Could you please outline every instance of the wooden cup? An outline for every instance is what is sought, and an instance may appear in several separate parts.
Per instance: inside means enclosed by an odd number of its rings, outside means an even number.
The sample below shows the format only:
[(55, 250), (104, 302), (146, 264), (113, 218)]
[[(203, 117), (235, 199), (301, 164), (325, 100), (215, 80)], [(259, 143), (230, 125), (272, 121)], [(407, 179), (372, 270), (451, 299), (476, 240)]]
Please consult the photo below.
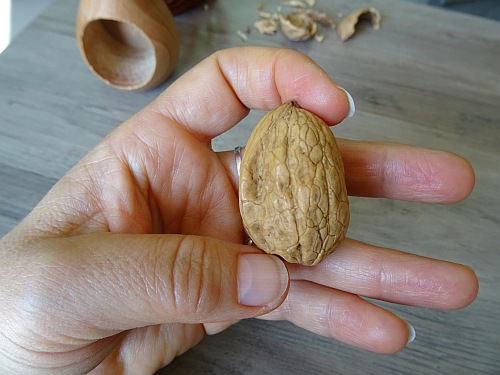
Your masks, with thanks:
[(76, 36), (81, 54), (90, 69), (107, 84), (120, 89), (133, 91), (150, 89), (162, 83), (170, 75), (176, 64), (179, 54), (179, 35), (172, 15), (164, 0), (80, 0), (76, 23)]

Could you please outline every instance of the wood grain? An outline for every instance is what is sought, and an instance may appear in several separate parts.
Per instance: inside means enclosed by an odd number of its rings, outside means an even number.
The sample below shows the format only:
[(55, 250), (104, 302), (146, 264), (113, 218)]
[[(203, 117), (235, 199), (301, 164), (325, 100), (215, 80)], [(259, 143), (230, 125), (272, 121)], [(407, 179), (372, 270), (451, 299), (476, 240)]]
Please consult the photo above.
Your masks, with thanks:
[[(468, 158), (475, 168), (477, 179), (475, 190), (469, 199), (457, 205), (436, 206), (351, 197), (351, 226), (347, 235), (368, 242), (471, 265), (480, 279), (480, 297), (469, 307), (459, 311), (439, 311), (382, 304), (411, 322), (417, 330), (417, 338), (406, 350), (390, 356), (372, 354), (311, 334), (284, 322), (244, 321), (222, 333), (205, 339), (202, 343), (177, 359), (159, 374), (427, 374), (500, 374), (500, 292), (498, 271), (500, 267), (500, 174), (498, 170), (500, 163), (500, 23), (422, 5), (389, 0), (318, 2), (317, 8), (334, 16), (368, 4), (379, 9), (383, 16), (380, 31), (361, 25), (359, 32), (346, 43), (341, 43), (333, 31), (325, 32), (325, 42), (290, 42), (281, 35), (263, 36), (252, 30), (246, 43), (235, 32), (252, 26), (257, 16), (257, 0), (234, 3), (230, 0), (210, 1), (208, 12), (199, 7), (175, 17), (181, 36), (181, 57), (173, 76), (156, 90), (140, 93), (122, 92), (107, 86), (91, 74), (80, 57), (73, 32), (78, 0), (56, 0), (0, 57), (0, 234), (4, 234), (22, 219), (55, 182), (94, 145), (110, 131), (156, 96), (177, 77), (215, 50), (229, 47), (252, 44), (293, 48), (309, 55), (355, 97), (357, 114), (335, 129), (336, 136), (400, 142), (453, 151)], [(215, 149), (231, 149), (245, 142), (262, 113), (252, 112), (241, 124), (214, 141)]]

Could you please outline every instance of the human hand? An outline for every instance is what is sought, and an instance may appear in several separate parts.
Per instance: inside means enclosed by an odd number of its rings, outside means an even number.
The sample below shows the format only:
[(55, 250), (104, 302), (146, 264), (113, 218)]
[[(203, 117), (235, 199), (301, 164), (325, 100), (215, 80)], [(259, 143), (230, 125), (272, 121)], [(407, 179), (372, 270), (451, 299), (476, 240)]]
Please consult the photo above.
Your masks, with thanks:
[[(406, 322), (357, 295), (411, 305), (448, 309), (464, 307), (475, 298), (478, 286), (474, 273), (465, 266), (376, 247), (347, 238), (322, 264), (311, 268), (288, 264), (245, 244), (237, 197), (238, 184), (233, 152), (212, 152), (211, 140), (239, 122), (251, 108), (271, 109), (288, 100), (294, 100), (332, 125), (342, 121), (350, 110), (346, 96), (311, 59), (292, 51), (263, 48), (240, 48), (215, 53), (179, 79), (152, 103), (115, 130), (62, 178), (24, 221), (0, 241), (0, 366), (4, 373), (152, 373), (200, 341), (206, 333), (215, 333), (237, 320), (259, 316), (268, 319), (286, 319), (309, 330), (373, 351), (388, 353), (404, 348), (409, 337)], [(437, 203), (452, 203), (467, 197), (475, 179), (470, 164), (455, 155), (401, 145), (339, 140), (350, 194)]]

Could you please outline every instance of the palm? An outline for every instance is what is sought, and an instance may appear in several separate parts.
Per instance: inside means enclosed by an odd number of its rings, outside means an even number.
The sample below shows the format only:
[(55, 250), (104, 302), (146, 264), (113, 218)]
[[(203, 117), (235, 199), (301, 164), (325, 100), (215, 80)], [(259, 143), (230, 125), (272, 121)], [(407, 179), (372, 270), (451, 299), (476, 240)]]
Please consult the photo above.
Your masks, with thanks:
[[(217, 154), (212, 151), (208, 142), (202, 142), (165, 119), (149, 127), (132, 125), (133, 129), (125, 127), (109, 137), (90, 154), (72, 171), (63, 180), (64, 189), (70, 188), (73, 194), (63, 202), (57, 200), (51, 203), (67, 216), (67, 221), (51, 214), (43, 219), (52, 223), (59, 233), (68, 234), (73, 233), (76, 224), (82, 234), (99, 230), (121, 233), (172, 233), (208, 236), (235, 242), (241, 241), (243, 233), (238, 209), (237, 194), (226, 169)], [(74, 217), (81, 217), (80, 221), (75, 224)], [(83, 171), (86, 178), (81, 177)]]
[(111, 216), (108, 224), (113, 231), (117, 232), (194, 234), (219, 238), (231, 241), (240, 241), (242, 236), (236, 194), (226, 170), (218, 157), (211, 149), (209, 143), (204, 143), (183, 131), (177, 126), (165, 120), (148, 128), (143, 127), (127, 134), (123, 140), (120, 133), (109, 139), (110, 147), (114, 154), (108, 156), (118, 164), (114, 172), (118, 175), (116, 179), (112, 179), (123, 194), (117, 196), (117, 201), (107, 201), (104, 208), (113, 211), (119, 210), (121, 214)]
[[(211, 149), (209, 143), (204, 143), (192, 137), (166, 121), (160, 122), (151, 127), (139, 126), (135, 129), (115, 132), (92, 152), (56, 186), (63, 185), (66, 191), (73, 191), (65, 201), (50, 198), (58, 194), (49, 194), (45, 204), (54, 207), (43, 220), (56, 234), (69, 235), (104, 232), (146, 234), (151, 233), (173, 233), (209, 236), (240, 243), (243, 234), (238, 209), (236, 193), (226, 169), (217, 155)], [(131, 345), (151, 352), (151, 348), (158, 348), (158, 359), (167, 363), (182, 351), (196, 344), (204, 334), (204, 325), (163, 324), (149, 326), (128, 331), (119, 335), (116, 340), (107, 340), (92, 344), (89, 350), (95, 350), (97, 343), (103, 355), (111, 350), (117, 353), (124, 351), (124, 347)], [(119, 365), (119, 357), (109, 354), (101, 366), (109, 368)], [(101, 332), (102, 336), (108, 336), (108, 332)], [(82, 218), (77, 223), (74, 218)]]

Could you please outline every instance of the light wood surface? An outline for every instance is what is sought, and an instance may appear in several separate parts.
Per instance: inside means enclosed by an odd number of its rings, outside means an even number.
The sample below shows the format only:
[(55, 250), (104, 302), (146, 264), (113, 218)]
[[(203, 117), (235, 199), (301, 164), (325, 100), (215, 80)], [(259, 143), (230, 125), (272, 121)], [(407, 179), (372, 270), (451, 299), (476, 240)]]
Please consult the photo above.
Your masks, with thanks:
[[(222, 333), (205, 339), (202, 343), (177, 359), (161, 374), (500, 374), (500, 250), (500, 144), (500, 23), (431, 7), (394, 0), (356, 0), (318, 1), (317, 8), (335, 16), (366, 4), (378, 7), (383, 17), (379, 32), (362, 25), (360, 34), (342, 44), (333, 31), (325, 33), (325, 42), (289, 42), (281, 36), (260, 36), (253, 28), (246, 43), (236, 34), (257, 20), (256, 1), (219, 0), (209, 3), (209, 11), (199, 8), (176, 16), (181, 38), (181, 56), (173, 77), (158, 89), (141, 93), (122, 92), (104, 84), (89, 71), (79, 54), (74, 34), (77, 0), (56, 0), (0, 57), (0, 235), (4, 234), (19, 222), (61, 176), (93, 146), (115, 127), (154, 98), (173, 80), (215, 50), (235, 46), (255, 44), (293, 48), (311, 56), (341, 85), (350, 91), (357, 103), (357, 115), (335, 128), (336, 136), (401, 142), (456, 152), (471, 160), (477, 175), (476, 187), (470, 198), (455, 206), (438, 206), (383, 200), (351, 198), (352, 220), (348, 235), (367, 242), (471, 265), (480, 279), (479, 298), (469, 307), (459, 311), (441, 311), (383, 304), (412, 323), (417, 331), (417, 339), (400, 353), (388, 356), (368, 353), (307, 332), (286, 322), (244, 321)], [(245, 143), (252, 127), (263, 113), (253, 112), (241, 124), (214, 142), (215, 149), (230, 149)], [(267, 2), (269, 11), (275, 6)]]

